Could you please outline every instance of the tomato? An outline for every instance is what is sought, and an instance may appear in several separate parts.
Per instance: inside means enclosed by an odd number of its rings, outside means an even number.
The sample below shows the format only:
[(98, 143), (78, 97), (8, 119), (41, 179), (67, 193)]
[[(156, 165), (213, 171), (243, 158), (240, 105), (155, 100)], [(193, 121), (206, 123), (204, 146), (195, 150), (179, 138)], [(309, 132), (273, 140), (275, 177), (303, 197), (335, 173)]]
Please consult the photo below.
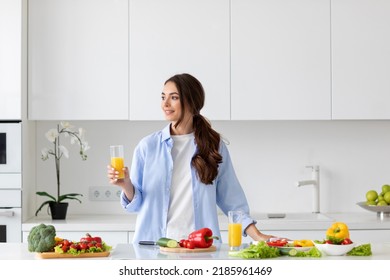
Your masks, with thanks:
[(281, 240), (275, 240), (267, 242), (267, 244), (268, 246), (281, 247), (285, 246), (288, 242), (288, 241), (284, 239), (279, 239)]
[(62, 249), (64, 253), (68, 251), (69, 247), (69, 246), (64, 245), (60, 248)]
[(87, 250), (88, 248), (88, 243), (86, 242), (81, 242), (79, 243), (80, 249), (81, 250)]
[(93, 241), (98, 243), (102, 243), (102, 241), (101, 237), (97, 237), (99, 236), (92, 237), (89, 233), (86, 233), (86, 236), (81, 238), (80, 241), (81, 242), (91, 242)]
[(181, 239), (179, 242), (179, 246), (182, 247), (186, 247), (185, 245), (186, 241), (185, 243), (186, 240), (185, 239)]
[(330, 240), (326, 240), (325, 243), (328, 244), (332, 244), (334, 243)]
[(186, 247), (186, 248), (190, 249), (194, 249), (195, 247), (195, 243), (192, 241), (187, 240)]
[(341, 243), (341, 245), (346, 245), (354, 243), (349, 239), (349, 238), (345, 238)]
[(72, 243), (70, 246), (70, 248), (72, 248), (76, 250), (80, 250), (80, 248), (78, 243)]

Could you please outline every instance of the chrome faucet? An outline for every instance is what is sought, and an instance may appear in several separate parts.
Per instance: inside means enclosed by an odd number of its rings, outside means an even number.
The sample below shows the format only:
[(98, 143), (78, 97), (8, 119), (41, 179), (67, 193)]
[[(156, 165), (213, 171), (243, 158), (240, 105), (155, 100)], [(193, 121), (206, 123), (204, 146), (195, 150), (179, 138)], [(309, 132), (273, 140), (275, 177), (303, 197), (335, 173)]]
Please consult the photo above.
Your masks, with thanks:
[(296, 184), (297, 187), (305, 186), (307, 185), (311, 185), (314, 187), (313, 192), (313, 213), (320, 213), (320, 198), (319, 194), (320, 184), (320, 180), (319, 176), (320, 170), (319, 166), (315, 165), (311, 166), (306, 166), (306, 168), (311, 168), (312, 170), (312, 179), (310, 180), (306, 180), (298, 181)]

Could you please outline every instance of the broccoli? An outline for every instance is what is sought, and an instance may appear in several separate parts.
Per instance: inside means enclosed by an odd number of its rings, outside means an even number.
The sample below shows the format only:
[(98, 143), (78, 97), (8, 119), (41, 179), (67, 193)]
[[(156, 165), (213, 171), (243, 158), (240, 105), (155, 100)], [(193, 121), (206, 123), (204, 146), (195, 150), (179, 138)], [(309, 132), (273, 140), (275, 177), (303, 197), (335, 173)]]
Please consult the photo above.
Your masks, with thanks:
[(31, 252), (46, 252), (53, 251), (56, 241), (55, 242), (56, 231), (54, 226), (50, 225), (40, 224), (40, 225), (33, 227), (30, 232), (28, 236), (28, 250)]

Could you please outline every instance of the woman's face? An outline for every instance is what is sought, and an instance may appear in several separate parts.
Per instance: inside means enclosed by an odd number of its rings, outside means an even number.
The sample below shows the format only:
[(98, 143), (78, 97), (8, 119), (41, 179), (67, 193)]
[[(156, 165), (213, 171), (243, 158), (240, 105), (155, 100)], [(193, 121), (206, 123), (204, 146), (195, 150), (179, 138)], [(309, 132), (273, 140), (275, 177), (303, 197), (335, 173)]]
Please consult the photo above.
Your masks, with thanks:
[(175, 83), (171, 82), (167, 82), (164, 86), (161, 96), (162, 101), (161, 102), (161, 107), (164, 113), (165, 117), (165, 119), (169, 121), (174, 123), (178, 121), (181, 115), (181, 105), (179, 93), (175, 84)]

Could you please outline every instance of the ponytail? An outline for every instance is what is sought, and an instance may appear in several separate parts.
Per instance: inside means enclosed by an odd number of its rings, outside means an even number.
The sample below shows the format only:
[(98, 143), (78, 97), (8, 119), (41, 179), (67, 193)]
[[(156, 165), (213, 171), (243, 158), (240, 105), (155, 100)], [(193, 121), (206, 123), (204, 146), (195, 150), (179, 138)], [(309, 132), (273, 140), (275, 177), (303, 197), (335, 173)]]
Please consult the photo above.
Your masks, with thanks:
[(192, 166), (196, 169), (198, 175), (201, 182), (205, 184), (212, 184), (213, 180), (217, 177), (218, 173), (218, 166), (222, 161), (222, 157), (219, 152), (220, 138), (221, 140), (220, 134), (214, 130), (208, 120), (206, 120), (203, 116), (199, 114), (195, 114), (193, 117), (193, 121), (194, 133), (195, 141), (197, 146), (197, 150), (191, 161)]

